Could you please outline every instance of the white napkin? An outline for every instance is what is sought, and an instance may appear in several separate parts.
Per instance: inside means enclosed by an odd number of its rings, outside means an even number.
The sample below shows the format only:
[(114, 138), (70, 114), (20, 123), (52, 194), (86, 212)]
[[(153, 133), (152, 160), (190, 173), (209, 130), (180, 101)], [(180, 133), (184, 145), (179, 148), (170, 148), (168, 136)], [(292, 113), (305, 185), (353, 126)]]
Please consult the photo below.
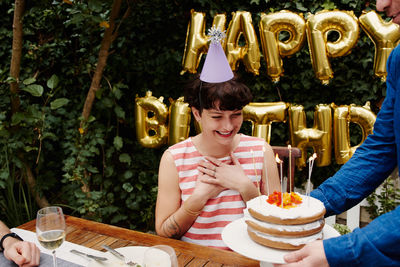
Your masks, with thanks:
[[(75, 249), (82, 252), (93, 255), (103, 257), (108, 257), (103, 252), (96, 250), (83, 246), (66, 241), (62, 242), (64, 243), (56, 250), (57, 259), (58, 258), (80, 265), (87, 266), (91, 260), (91, 259), (85, 257), (79, 256), (70, 252), (71, 249)], [(36, 244), (42, 253), (49, 254), (51, 255), (51, 251), (45, 249), (41, 246), (37, 240), (36, 235), (34, 232), (16, 228), (12, 228), (11, 231), (19, 235), (23, 240), (32, 242)]]

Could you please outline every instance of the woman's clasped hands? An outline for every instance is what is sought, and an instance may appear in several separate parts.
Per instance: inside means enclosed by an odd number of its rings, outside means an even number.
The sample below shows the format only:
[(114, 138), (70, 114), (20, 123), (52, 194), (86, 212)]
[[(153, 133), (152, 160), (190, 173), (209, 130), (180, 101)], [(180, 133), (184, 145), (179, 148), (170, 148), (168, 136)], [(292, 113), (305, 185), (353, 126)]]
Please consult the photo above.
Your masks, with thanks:
[(200, 162), (198, 169), (202, 175), (199, 175), (199, 179), (201, 182), (222, 187), (226, 189), (232, 189), (240, 192), (243, 185), (251, 182), (245, 173), (242, 167), (237, 159), (232, 152), (230, 153), (231, 161), (223, 162), (213, 157), (205, 157), (205, 161)]

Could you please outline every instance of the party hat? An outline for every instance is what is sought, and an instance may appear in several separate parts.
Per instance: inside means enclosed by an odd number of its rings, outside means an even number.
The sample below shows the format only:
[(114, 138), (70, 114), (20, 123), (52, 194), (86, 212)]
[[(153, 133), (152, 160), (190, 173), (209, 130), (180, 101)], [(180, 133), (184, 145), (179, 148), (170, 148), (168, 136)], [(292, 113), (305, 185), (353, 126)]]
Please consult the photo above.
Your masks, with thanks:
[(209, 34), (211, 42), (208, 51), (202, 70), (200, 77), (200, 80), (205, 82), (212, 83), (219, 83), (227, 81), (234, 77), (233, 73), (226, 57), (221, 45), (221, 40), (225, 37), (225, 33), (218, 29), (214, 26), (209, 30)]

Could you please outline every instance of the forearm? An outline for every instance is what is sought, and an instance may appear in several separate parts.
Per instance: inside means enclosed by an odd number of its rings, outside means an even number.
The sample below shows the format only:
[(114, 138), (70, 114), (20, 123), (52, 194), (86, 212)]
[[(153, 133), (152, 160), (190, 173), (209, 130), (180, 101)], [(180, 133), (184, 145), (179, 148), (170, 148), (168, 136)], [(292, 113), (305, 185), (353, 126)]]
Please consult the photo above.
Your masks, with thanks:
[(357, 228), (352, 233), (331, 239), (324, 240), (324, 248), (327, 259), (331, 267), (338, 266), (394, 266), (400, 266), (400, 257), (398, 252), (400, 241), (400, 233), (397, 229), (400, 222), (400, 206), (398, 208), (377, 218), (362, 229)]
[[(3, 240), (2, 245), (4, 249), (4, 250), (8, 250), (15, 242), (18, 242), (22, 240), (15, 238), (11, 236), (8, 236)], [(0, 222), (0, 239), (1, 239), (6, 235), (12, 232), (10, 230), (1, 220)]]
[(191, 196), (171, 215), (163, 222), (157, 231), (159, 235), (167, 237), (172, 238), (178, 239), (184, 235), (188, 230), (201, 212), (206, 202), (200, 200), (193, 196)]
[(246, 202), (256, 197), (261, 194), (261, 193), (257, 187), (249, 180), (249, 182), (248, 183), (244, 183), (239, 187), (237, 191), (239, 192), (244, 202)]
[(4, 236), (6, 234), (10, 233), (10, 231), (8, 227), (1, 221), (0, 222), (0, 238)]

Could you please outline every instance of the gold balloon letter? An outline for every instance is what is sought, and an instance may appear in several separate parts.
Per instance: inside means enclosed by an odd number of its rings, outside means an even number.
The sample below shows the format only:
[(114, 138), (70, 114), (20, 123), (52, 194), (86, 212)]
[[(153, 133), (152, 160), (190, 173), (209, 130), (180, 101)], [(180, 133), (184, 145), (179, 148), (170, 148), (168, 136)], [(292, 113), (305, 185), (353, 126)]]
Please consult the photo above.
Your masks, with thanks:
[(141, 98), (136, 97), (135, 102), (135, 111), (136, 131), (136, 135), (139, 143), (144, 147), (151, 148), (155, 148), (159, 147), (167, 142), (168, 135), (166, 125), (168, 114), (168, 110), (167, 106), (163, 102), (163, 96), (158, 99), (153, 96), (151, 91), (148, 91), (145, 97)]
[(287, 104), (283, 102), (278, 102), (274, 103), (251, 103), (245, 106), (243, 110), (243, 119), (247, 120), (252, 122), (252, 136), (260, 137), (264, 139), (269, 143), (271, 136), (271, 126), (272, 122), (284, 122), (286, 117)]
[[(191, 19), (188, 26), (183, 59), (182, 61), (183, 69), (180, 74), (184, 74), (187, 70), (191, 73), (196, 73), (202, 54), (206, 52), (208, 48), (207, 42), (209, 38), (205, 35), (205, 14), (200, 12), (196, 12), (193, 10), (191, 10)], [(226, 14), (218, 14), (214, 17), (213, 24), (215, 26), (223, 31), (225, 30), (226, 18)]]
[[(328, 57), (340, 57), (348, 54), (355, 45), (358, 39), (359, 33), (359, 29), (357, 19), (352, 11), (324, 11), (326, 10), (315, 13), (315, 15), (309, 15), (306, 25), (307, 25), (307, 30), (308, 42), (312, 64), (317, 78), (324, 84), (329, 84), (329, 79), (333, 77), (333, 73), (331, 69)], [(328, 36), (331, 31), (336, 31), (339, 35), (339, 39), (333, 42), (328, 41)]]
[[(252, 21), (251, 15), (249, 12), (241, 11), (236, 12), (232, 13), (233, 16), (228, 28), (227, 35), (227, 41), (226, 45), (227, 53), (227, 58), (230, 65), (233, 71), (236, 71), (238, 66), (238, 61), (242, 60), (245, 66), (247, 71), (251, 72), (256, 75), (260, 74), (259, 73), (260, 63), (260, 52), (257, 38)], [(240, 38), (243, 33), (246, 44), (244, 47), (239, 45)]]
[[(261, 43), (264, 55), (267, 65), (267, 72), (273, 82), (278, 82), (283, 73), (282, 61), (282, 57), (291, 55), (299, 51), (305, 40), (305, 21), (302, 16), (292, 12), (283, 10), (279, 12), (267, 14), (261, 12), (261, 18), (259, 26), (260, 27)], [(283, 42), (278, 39), (281, 32), (288, 32), (289, 38)]]
[(302, 167), (306, 165), (307, 153), (306, 147), (312, 147), (317, 155), (317, 159), (316, 161), (318, 166), (328, 166), (331, 162), (331, 154), (332, 146), (331, 142), (332, 128), (332, 120), (331, 107), (328, 105), (320, 104), (316, 106), (314, 114), (314, 124), (313, 128), (306, 128), (306, 115), (304, 111), (304, 107), (300, 105), (289, 106), (289, 123), (291, 143), (302, 150), (302, 156), (297, 161), (299, 167)]
[(363, 29), (368, 35), (373, 42), (375, 46), (374, 67), (374, 71), (376, 76), (381, 78), (383, 82), (386, 80), (386, 63), (389, 55), (395, 46), (399, 43), (400, 37), (399, 25), (392, 22), (385, 22), (375, 11), (371, 11), (361, 15), (359, 18), (360, 23)]
[(169, 145), (172, 145), (188, 138), (189, 134), (191, 117), (191, 110), (187, 102), (186, 104), (182, 96), (175, 101), (171, 99), (170, 101), (171, 103), (169, 109), (169, 142), (168, 140)]
[[(338, 164), (344, 164), (349, 160), (356, 150), (373, 130), (373, 126), (375, 122), (376, 118), (375, 114), (370, 110), (369, 101), (364, 107), (362, 107), (352, 104), (349, 106), (337, 106), (332, 103), (332, 107), (334, 110), (334, 119), (333, 124), (335, 155), (335, 159)], [(362, 131), (362, 141), (357, 145), (351, 148), (350, 141), (350, 132), (349, 128), (350, 122), (355, 123), (359, 125)]]

